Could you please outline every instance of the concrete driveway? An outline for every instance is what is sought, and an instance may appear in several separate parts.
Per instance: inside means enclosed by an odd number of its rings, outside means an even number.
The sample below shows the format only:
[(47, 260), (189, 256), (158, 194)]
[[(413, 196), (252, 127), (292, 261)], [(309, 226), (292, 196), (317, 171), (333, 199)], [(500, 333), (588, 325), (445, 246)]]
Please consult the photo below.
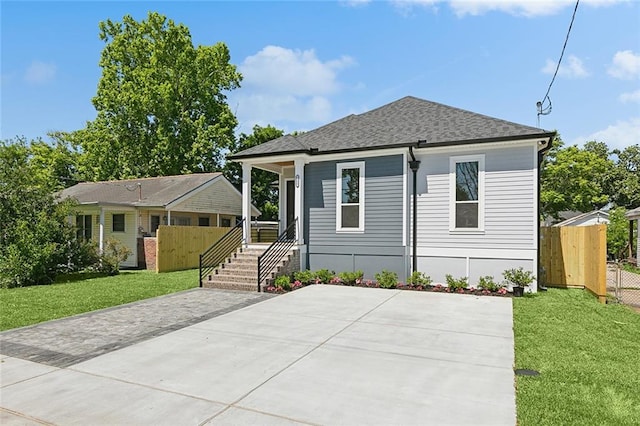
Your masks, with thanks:
[(504, 298), (316, 285), (280, 296), (63, 368), (59, 368), (7, 356), (1, 358), (0, 424), (112, 425), (117, 424), (166, 425), (243, 424), (283, 425), (288, 424), (407, 424), (460, 425), (464, 424), (515, 425), (514, 359), (511, 299)]

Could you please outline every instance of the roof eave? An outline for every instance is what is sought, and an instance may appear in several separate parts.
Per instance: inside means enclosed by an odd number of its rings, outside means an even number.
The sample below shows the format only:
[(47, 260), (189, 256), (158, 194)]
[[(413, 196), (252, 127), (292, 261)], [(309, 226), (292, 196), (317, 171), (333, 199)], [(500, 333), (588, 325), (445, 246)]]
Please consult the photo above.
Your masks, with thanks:
[(291, 155), (304, 153), (310, 155), (321, 155), (336, 154), (348, 152), (357, 152), (396, 148), (411, 147), (425, 148), (449, 146), (480, 144), (494, 142), (500, 142), (521, 139), (549, 138), (550, 141), (556, 134), (556, 132), (544, 132), (540, 133), (521, 135), (516, 135), (478, 139), (472, 139), (452, 141), (434, 142), (430, 142), (423, 140), (384, 145), (349, 148), (326, 150), (321, 151), (313, 148), (305, 150), (298, 150), (275, 152), (268, 152), (250, 155), (233, 155), (226, 158), (232, 161), (240, 161), (244, 159), (249, 159), (283, 155)]

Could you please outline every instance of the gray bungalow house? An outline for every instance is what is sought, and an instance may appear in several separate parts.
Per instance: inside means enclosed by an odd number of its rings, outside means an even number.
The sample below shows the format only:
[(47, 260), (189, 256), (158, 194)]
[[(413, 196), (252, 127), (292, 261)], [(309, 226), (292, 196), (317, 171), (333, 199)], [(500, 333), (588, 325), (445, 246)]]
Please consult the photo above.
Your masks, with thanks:
[[(406, 97), (365, 113), (348, 116), (314, 130), (294, 136), (287, 135), (228, 157), (243, 164), (243, 218), (251, 215), (251, 169), (255, 167), (277, 173), (279, 177), (281, 231), (294, 222), (302, 269), (326, 268), (337, 272), (362, 269), (368, 279), (383, 269), (395, 271), (403, 281), (414, 269), (430, 275), (436, 283), (445, 281), (445, 275), (467, 276), (471, 285), (476, 285), (480, 276), (490, 275), (501, 281), (503, 269), (521, 266), (537, 275), (539, 230), (538, 197), (539, 164), (545, 151), (550, 148), (555, 133), (412, 97)], [(244, 237), (250, 243), (249, 221), (245, 221)]]

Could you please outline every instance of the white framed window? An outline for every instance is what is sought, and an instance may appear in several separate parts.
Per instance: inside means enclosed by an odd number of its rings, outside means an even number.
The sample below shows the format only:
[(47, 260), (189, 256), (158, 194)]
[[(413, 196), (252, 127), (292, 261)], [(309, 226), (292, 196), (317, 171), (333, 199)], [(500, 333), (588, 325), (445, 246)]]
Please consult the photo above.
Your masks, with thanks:
[(361, 161), (360, 162), (338, 163), (337, 166), (336, 189), (336, 232), (364, 232), (364, 220), (365, 172), (365, 163)]
[(92, 215), (77, 215), (76, 218), (76, 235), (78, 239), (83, 239), (87, 241), (91, 240), (92, 234)]
[(485, 156), (482, 154), (478, 155), (474, 155), (450, 157), (450, 231), (484, 231), (484, 186)]

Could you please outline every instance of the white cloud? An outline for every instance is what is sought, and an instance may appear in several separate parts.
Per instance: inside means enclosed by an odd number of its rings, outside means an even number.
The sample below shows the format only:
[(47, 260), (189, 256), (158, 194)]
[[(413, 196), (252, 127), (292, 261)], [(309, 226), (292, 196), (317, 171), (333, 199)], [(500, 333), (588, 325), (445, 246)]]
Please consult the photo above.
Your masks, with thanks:
[(631, 145), (640, 144), (640, 117), (636, 117), (628, 120), (622, 120), (618, 121), (614, 124), (610, 125), (605, 129), (595, 132), (587, 136), (582, 136), (574, 140), (574, 144), (582, 145), (585, 142), (595, 140), (604, 142), (612, 149), (616, 148), (623, 149)]
[(608, 70), (608, 73), (615, 78), (629, 80), (637, 78), (640, 78), (640, 54), (636, 54), (630, 50), (616, 52), (613, 58), (612, 63)]
[(355, 63), (352, 58), (345, 56), (338, 59), (323, 62), (317, 58), (314, 50), (293, 50), (275, 46), (267, 46), (255, 55), (247, 57), (239, 68), (244, 77), (243, 86), (256, 88), (263, 92), (281, 93), (303, 96), (325, 95), (337, 92), (340, 87), (336, 77), (338, 71)]
[(624, 93), (619, 96), (619, 100), (624, 103), (640, 103), (640, 90), (635, 90), (637, 91), (626, 93)]
[[(559, 76), (570, 78), (583, 78), (588, 76), (589, 74), (585, 68), (581, 59), (573, 55), (569, 55), (561, 65), (558, 71)], [(555, 71), (557, 64), (548, 58), (545, 65), (541, 70), (543, 73), (552, 75)]]
[(371, 1), (372, 0), (341, 0), (340, 3), (341, 4), (345, 6), (352, 7), (360, 7), (368, 5)]
[(237, 99), (239, 107), (238, 110), (242, 127), (250, 128), (255, 124), (266, 125), (284, 121), (298, 123), (303, 123), (324, 122), (330, 120), (332, 110), (330, 101), (326, 97), (320, 96), (315, 96), (308, 98), (302, 98), (284, 94), (282, 96), (263, 94), (250, 94), (246, 95), (239, 95)]
[(510, 0), (477, 0), (473, 1), (465, 0), (451, 0), (450, 5), (454, 11), (458, 16), (470, 15), (474, 16), (483, 14), (490, 11), (498, 11), (517, 16), (524, 16), (528, 17), (553, 15), (566, 7), (568, 2), (559, 0), (555, 1)]
[(38, 61), (33, 61), (26, 71), (24, 77), (25, 81), (32, 84), (44, 84), (53, 80), (55, 76), (57, 68), (55, 64), (51, 63), (46, 63)]
[(294, 123), (315, 123), (329, 121), (332, 116), (331, 96), (337, 94), (346, 87), (337, 79), (340, 71), (355, 64), (354, 60), (349, 56), (323, 61), (318, 58), (314, 50), (294, 50), (276, 46), (267, 46), (259, 52), (246, 58), (239, 67), (244, 79), (241, 87), (231, 101), (238, 105), (238, 115), (242, 128), (249, 128), (256, 124), (273, 124), (279, 121), (286, 121)]
[(442, 0), (390, 0), (391, 3), (401, 14), (406, 15), (410, 14), (410, 13), (414, 7), (419, 7), (432, 9), (435, 13), (437, 10), (437, 4), (442, 2)]
[[(533, 17), (540, 16), (547, 16), (555, 14), (566, 8), (575, 6), (575, 0), (390, 0), (393, 5), (403, 13), (407, 13), (415, 6), (429, 7), (437, 10), (438, 3), (448, 3), (451, 8), (457, 16), (461, 17), (467, 15), (475, 16), (484, 14), (491, 11), (497, 11), (506, 13), (517, 16)], [(595, 7), (606, 6), (628, 1), (629, 0), (582, 0), (582, 4)]]

